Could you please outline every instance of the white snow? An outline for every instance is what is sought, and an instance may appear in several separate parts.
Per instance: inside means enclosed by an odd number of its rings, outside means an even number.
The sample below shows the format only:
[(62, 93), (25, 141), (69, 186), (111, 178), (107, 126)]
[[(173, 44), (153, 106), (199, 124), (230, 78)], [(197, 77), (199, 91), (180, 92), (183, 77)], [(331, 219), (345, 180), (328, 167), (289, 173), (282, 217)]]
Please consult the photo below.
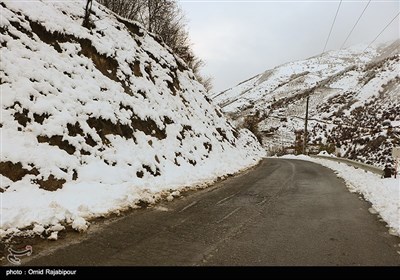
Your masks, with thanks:
[[(268, 70), (236, 86), (221, 93), (211, 95), (214, 102), (220, 105), (223, 111), (228, 113), (237, 112), (253, 104), (260, 104), (266, 108), (266, 104), (270, 103), (272, 99), (279, 99), (284, 97), (288, 97), (302, 90), (308, 89), (323, 81), (327, 78), (335, 75), (355, 64), (360, 64), (368, 62), (376, 54), (376, 50), (372, 48), (363, 53), (362, 46), (357, 46), (343, 50), (328, 52), (318, 58), (315, 57), (304, 60), (287, 63)], [(333, 88), (338, 87), (345, 90), (349, 88), (351, 84), (357, 85), (357, 77), (350, 76), (344, 81), (336, 81), (330, 86)]]
[(81, 217), (79, 217), (75, 219), (72, 224), (72, 228), (78, 231), (86, 231), (89, 225), (89, 224), (86, 220)]
[(43, 226), (36, 224), (33, 229), (33, 232), (36, 234), (40, 234), (38, 235), (42, 234), (45, 230), (45, 228)]
[(58, 231), (53, 231), (55, 232), (51, 232), (50, 236), (46, 239), (50, 240), (55, 241), (58, 239)]
[[(0, 215), (0, 238), (31, 226), (39, 233), (58, 225), (69, 225), (80, 231), (86, 229), (91, 218), (130, 208), (137, 208), (140, 201), (153, 203), (162, 198), (171, 200), (180, 195), (179, 189), (208, 185), (221, 177), (240, 171), (257, 163), (265, 153), (248, 130), (236, 131), (204, 97), (205, 91), (180, 59), (168, 48), (154, 40), (154, 36), (137, 26), (137, 34), (125, 23), (97, 3), (93, 3), (93, 27), (90, 31), (82, 26), (85, 1), (2, 1), (0, 49), (2, 54), (1, 85), (1, 163), (14, 164), (14, 171), (23, 170), (29, 174), (16, 178), (2, 170), (0, 193), (2, 201)], [(39, 182), (48, 180), (52, 177), (66, 182), (56, 190), (43, 189)], [(33, 23), (45, 29), (44, 36)], [(58, 234), (54, 233), (50, 237), (55, 240)]]
[(393, 234), (400, 236), (400, 177), (396, 178), (382, 178), (378, 175), (355, 168), (346, 164), (318, 158), (313, 158), (302, 155), (297, 156), (291, 155), (286, 155), (281, 158), (288, 158), (305, 160), (317, 163), (327, 167), (335, 171), (337, 175), (345, 180), (350, 191), (362, 194), (363, 198), (371, 203), (373, 209), (370, 210), (371, 213), (377, 212), (390, 228), (389, 231)]

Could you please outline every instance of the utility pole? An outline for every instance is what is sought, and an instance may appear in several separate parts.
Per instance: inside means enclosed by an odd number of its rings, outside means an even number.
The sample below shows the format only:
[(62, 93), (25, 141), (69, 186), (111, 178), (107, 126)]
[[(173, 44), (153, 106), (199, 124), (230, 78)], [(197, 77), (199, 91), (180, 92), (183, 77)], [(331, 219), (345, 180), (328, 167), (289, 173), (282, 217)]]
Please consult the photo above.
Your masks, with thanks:
[(306, 102), (306, 107), (305, 122), (304, 135), (303, 150), (303, 154), (306, 155), (307, 153), (307, 141), (308, 133), (307, 129), (308, 123), (308, 116), (309, 100), (310, 96), (308, 94)]

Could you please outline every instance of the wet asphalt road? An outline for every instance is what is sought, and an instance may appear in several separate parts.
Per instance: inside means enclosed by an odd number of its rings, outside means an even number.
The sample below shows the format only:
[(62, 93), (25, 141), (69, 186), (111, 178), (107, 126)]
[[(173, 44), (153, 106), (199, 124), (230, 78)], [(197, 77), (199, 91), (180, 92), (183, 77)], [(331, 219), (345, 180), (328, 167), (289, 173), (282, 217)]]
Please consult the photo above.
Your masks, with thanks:
[(191, 194), (168, 203), (163, 203), (154, 208), (132, 212), (111, 222), (103, 224), (99, 229), (88, 231), (79, 243), (66, 244), (54, 251), (45, 252), (23, 264), (32, 266), (37, 265), (86, 265), (90, 266), (107, 265), (190, 265), (234, 265), (375, 265), (400, 265), (400, 238), (389, 235), (384, 223), (378, 221), (378, 217), (368, 212), (369, 204), (347, 190), (343, 181), (335, 176), (333, 171), (311, 162), (283, 159), (265, 159), (260, 165), (238, 176), (230, 178), (211, 187)]

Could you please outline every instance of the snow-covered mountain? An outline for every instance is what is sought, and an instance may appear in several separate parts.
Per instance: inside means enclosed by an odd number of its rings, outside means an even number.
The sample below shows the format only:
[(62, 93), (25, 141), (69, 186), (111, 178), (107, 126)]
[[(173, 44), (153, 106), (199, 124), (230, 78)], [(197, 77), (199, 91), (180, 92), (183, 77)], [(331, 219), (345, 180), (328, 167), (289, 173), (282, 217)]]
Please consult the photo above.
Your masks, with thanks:
[(399, 52), (400, 40), (376, 47), (357, 46), (344, 50), (326, 52), (321, 56), (285, 64), (269, 70), (223, 92), (210, 96), (238, 125), (251, 128), (255, 131), (260, 130), (258, 137), (263, 139), (263, 144), (271, 154), (293, 152), (301, 152), (304, 132), (305, 102), (309, 94), (310, 100), (309, 123), (308, 127), (309, 133), (310, 153), (324, 150), (340, 152), (341, 156), (380, 166), (393, 163), (391, 156), (391, 147), (400, 145), (400, 59)]
[(0, 5), (1, 13), (0, 31), (1, 57), (1, 130), (0, 192), (2, 197), (0, 235), (4, 236), (13, 232), (18, 228), (28, 228), (40, 234), (52, 234), (50, 238), (57, 238), (56, 232), (71, 222), (74, 229), (85, 229), (89, 218), (151, 203), (161, 198), (174, 199), (182, 188), (202, 185), (256, 164), (265, 153), (249, 130), (237, 130), (228, 123), (219, 110), (206, 100), (204, 89), (195, 79), (192, 72), (158, 37), (147, 32), (138, 24), (120, 18), (102, 6), (94, 2), (91, 17), (92, 25), (90, 29), (82, 26), (86, 1), (2, 1)]

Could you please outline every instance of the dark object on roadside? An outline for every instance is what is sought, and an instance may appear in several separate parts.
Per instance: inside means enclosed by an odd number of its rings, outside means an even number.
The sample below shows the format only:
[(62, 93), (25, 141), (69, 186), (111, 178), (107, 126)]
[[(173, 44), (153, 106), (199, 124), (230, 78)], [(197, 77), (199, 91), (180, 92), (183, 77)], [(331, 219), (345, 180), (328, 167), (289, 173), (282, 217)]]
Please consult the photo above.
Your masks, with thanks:
[(383, 171), (383, 177), (386, 178), (390, 178), (392, 174), (392, 169), (388, 166), (390, 165), (386, 165)]

